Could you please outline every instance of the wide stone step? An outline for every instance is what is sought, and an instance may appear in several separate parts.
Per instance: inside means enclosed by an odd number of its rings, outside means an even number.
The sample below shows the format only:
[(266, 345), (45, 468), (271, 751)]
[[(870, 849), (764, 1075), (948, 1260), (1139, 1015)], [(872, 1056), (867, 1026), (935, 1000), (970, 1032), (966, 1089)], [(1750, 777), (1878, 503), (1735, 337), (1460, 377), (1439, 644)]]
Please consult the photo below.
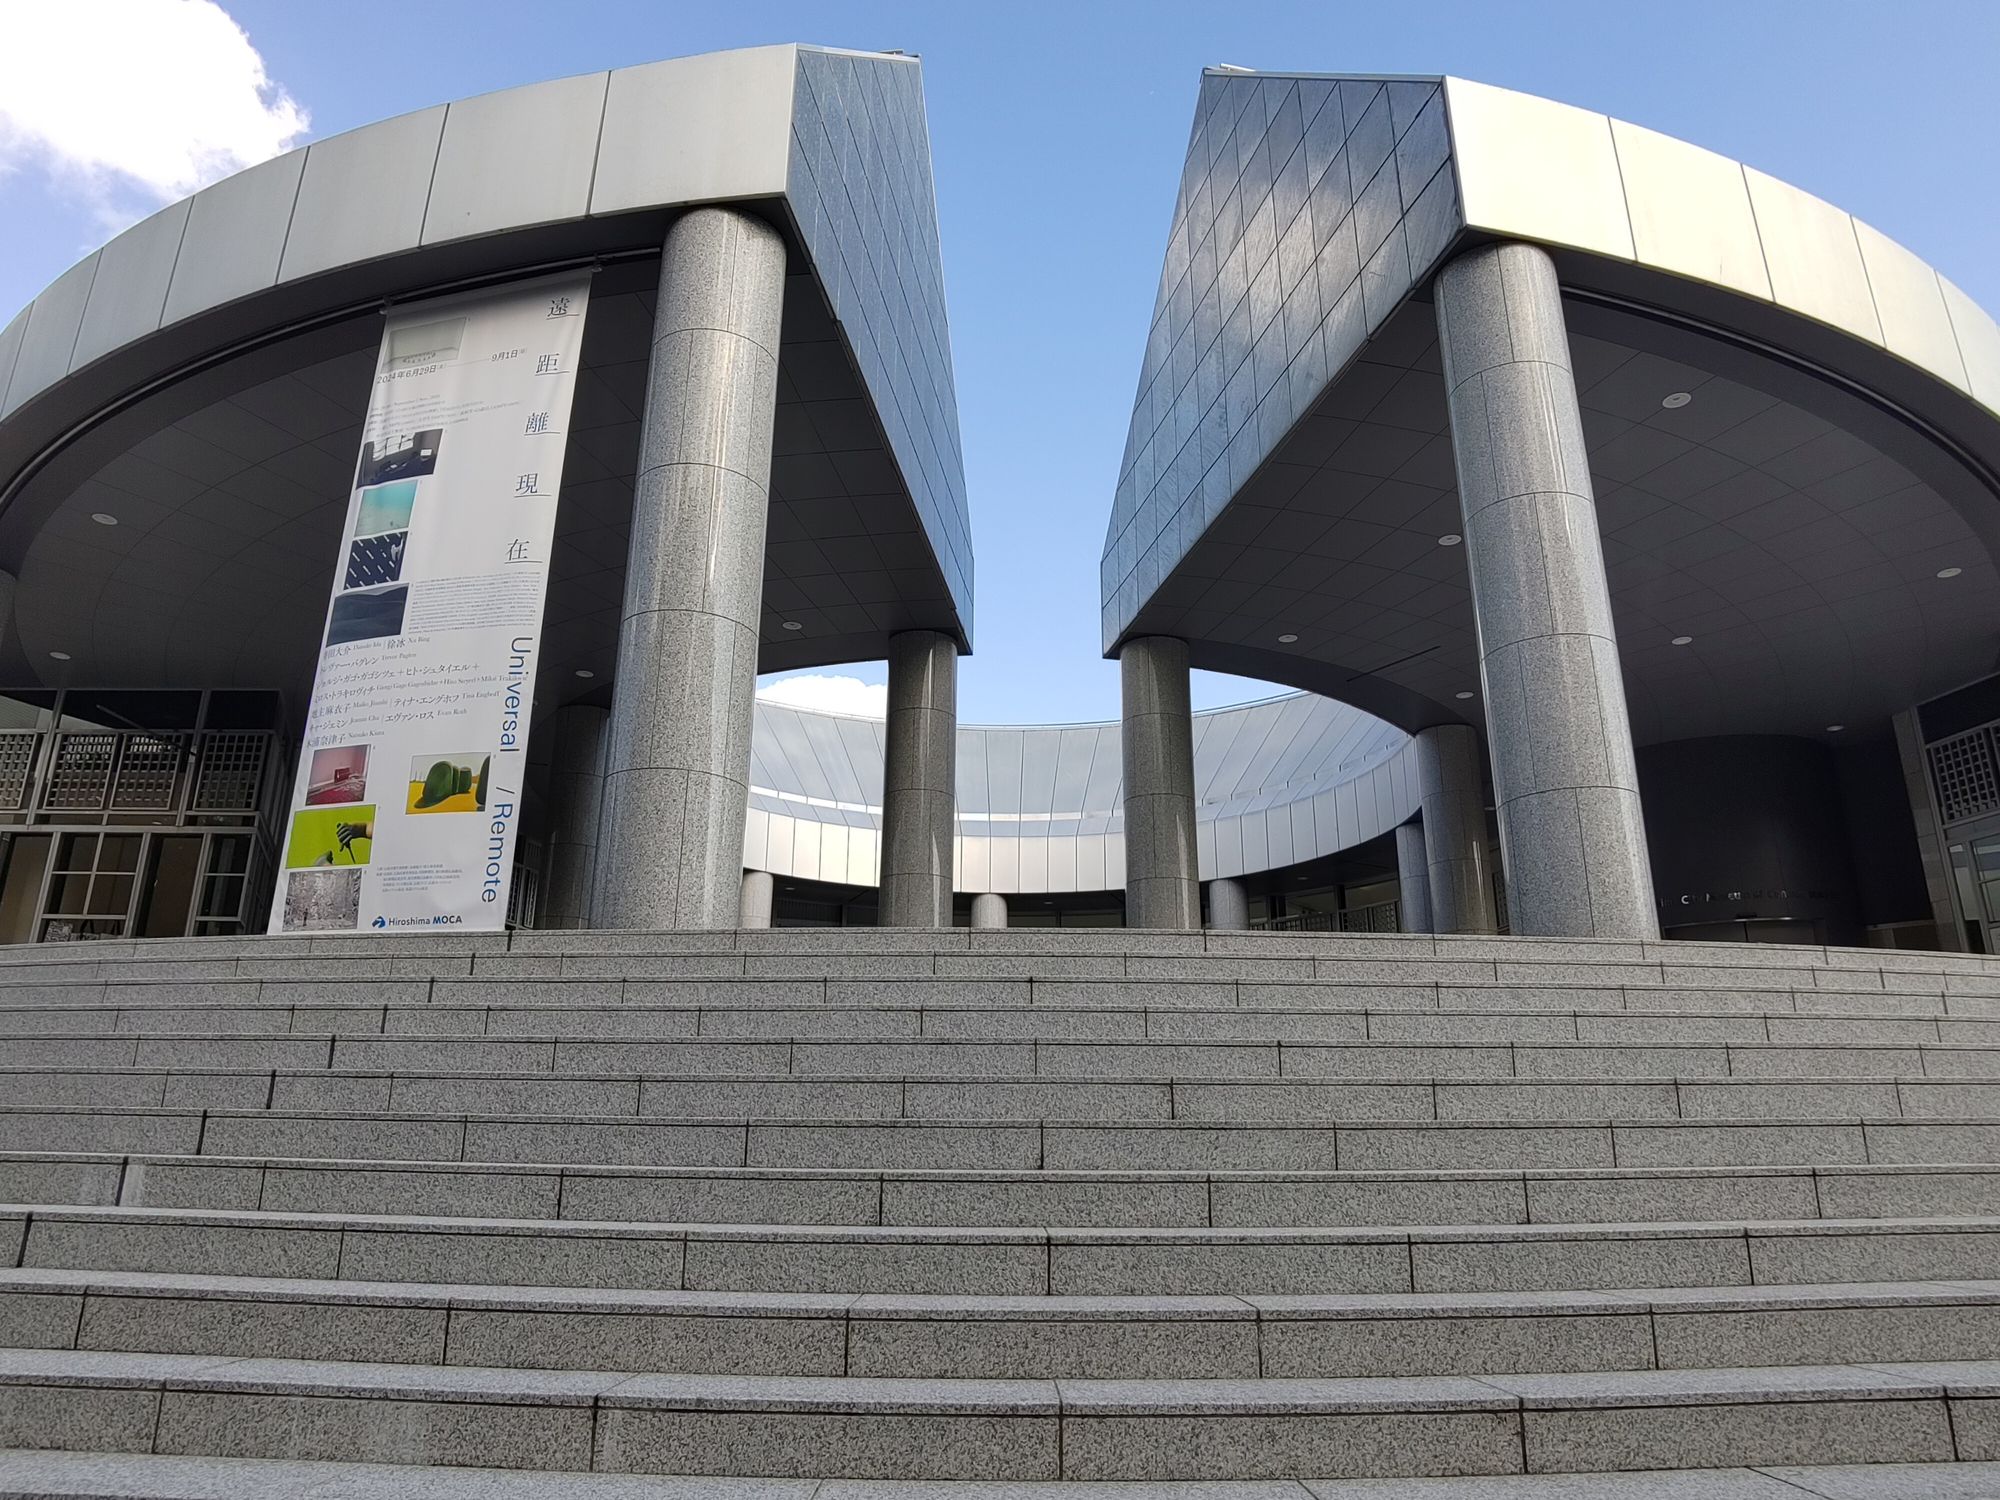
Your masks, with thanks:
[[(1798, 1077), (1430, 1078), (1412, 1081), (1330, 1076), (1255, 1078), (1160, 1075), (918, 1077), (819, 1074), (809, 1062), (802, 1074), (597, 1073), (574, 1071), (432, 1071), (421, 1066), (428, 1053), (416, 1048), (409, 1072), (352, 1069), (0, 1068), (0, 1097), (21, 1106), (520, 1113), (707, 1120), (715, 1118), (1183, 1122), (1790, 1120), (1841, 1117), (1949, 1119), (2000, 1116), (2000, 1078)], [(1182, 1058), (1165, 1046), (1157, 1060), (1165, 1071)]]
[[(530, 1471), (363, 1464), (302, 1460), (216, 1459), (176, 1456), (0, 1451), (0, 1494), (50, 1500), (243, 1500), (474, 1500), (1002, 1500), (1022, 1492), (978, 1481), (785, 1480)], [(1262, 1481), (1251, 1494), (1194, 1481), (1057, 1481), (1034, 1493), (1046, 1500), (1217, 1500), (1229, 1494), (1253, 1500), (1592, 1500), (1981, 1500), (2000, 1494), (2000, 1463), (1952, 1463), (1739, 1467), (1678, 1473), (1660, 1471), (1457, 1479)]]
[(1964, 1163), (2000, 1163), (2000, 1118), (1829, 1117), (1798, 1119), (1654, 1119), (1277, 1122), (991, 1120), (719, 1117), (705, 1118), (397, 1111), (167, 1108), (0, 1105), (0, 1138), (16, 1151), (244, 1156), (279, 1155), (337, 1160), (507, 1162), (589, 1165), (866, 1168), (903, 1170), (1274, 1171), (1370, 1171)]
[(339, 936), (91, 943), (87, 948), (26, 947), (0, 951), (0, 975), (84, 981), (177, 971), (188, 977), (342, 974), (387, 977), (486, 972), (537, 977), (684, 974), (842, 977), (863, 969), (874, 975), (1205, 977), (1253, 974), (1372, 979), (1396, 969), (1522, 982), (1557, 976), (1564, 968), (1628, 974), (1642, 984), (1684, 970), (1709, 983), (1721, 972), (1756, 972), (1813, 985), (1822, 972), (1939, 984), (2000, 974), (2000, 965), (1978, 956), (1805, 946), (1371, 934), (1162, 933), (1145, 931), (1024, 929), (1000, 932), (794, 929), (695, 933), (542, 932), (444, 937)]
[(507, 1163), (351, 1162), (283, 1158), (0, 1153), (0, 1203), (632, 1221), (934, 1227), (1235, 1228), (1879, 1218), (2000, 1215), (2000, 1166), (1935, 1166), (1248, 1173), (1230, 1172), (905, 1171), (790, 1168), (655, 1168)]
[[(1876, 1071), (1921, 1071), (1928, 1052), (1949, 1049), (1971, 1071), (1986, 1069), (2000, 1042), (2000, 1019), (1863, 1015), (1761, 1015), (1631, 1011), (1506, 1013), (1429, 1011), (1335, 1013), (1253, 1012), (1150, 1014), (1103, 1034), (1036, 1035), (1038, 1027), (1079, 1034), (1115, 1012), (1043, 1012), (1021, 1007), (1011, 1012), (805, 1011), (682, 1017), (682, 1032), (452, 1032), (453, 1021), (481, 1019), (481, 1012), (427, 1012), (401, 1031), (239, 1030), (204, 1033), (175, 1012), (98, 1012), (124, 1029), (53, 1029), (0, 1038), (0, 1065), (363, 1067), (428, 1065), (496, 1069), (661, 1071), (661, 1059), (702, 1060), (702, 1071), (783, 1071), (795, 1055), (820, 1070), (895, 1060), (897, 1072), (1104, 1072), (1108, 1067), (1276, 1075), (1283, 1065), (1324, 1073), (1351, 1071), (1350, 1055), (1369, 1060), (1376, 1046), (1435, 1049), (1425, 1076), (1451, 1072), (1450, 1058), (1465, 1053), (1471, 1076), (1494, 1073), (1525, 1052), (1530, 1070), (1580, 1044), (1626, 1055), (1616, 1070), (1672, 1074), (1726, 1065), (1730, 1048), (1794, 1048), (1841, 1066), (1827, 1049), (1848, 1049), (1851, 1071), (1870, 1071), (1870, 1058), (1917, 1059), (1915, 1068), (1875, 1066)], [(1695, 1064), (1685, 1071), (1675, 1063), (1684, 1054)]]
[(933, 1479), (1177, 1479), (1491, 1474), (1807, 1463), (1991, 1461), (1996, 1455), (2000, 1365), (1975, 1363), (1806, 1366), (1771, 1369), (1347, 1380), (1000, 1381), (716, 1376), (560, 1372), (29, 1350), (0, 1354), (0, 1435), (13, 1445), (229, 1457), (327, 1459), (610, 1472)]
[[(644, 1024), (656, 1032), (727, 1020), (736, 1028), (772, 1029), (783, 1024), (765, 1012), (884, 1012), (892, 1018), (867, 1024), (915, 1028), (924, 1013), (960, 1012), (953, 1025), (976, 1025), (972, 1012), (992, 1012), (995, 1024), (1040, 1025), (1137, 1034), (1147, 1017), (1250, 1011), (1298, 1019), (1260, 1023), (1339, 1032), (1344, 1023), (1316, 1016), (1439, 1010), (1497, 1014), (1640, 1012), (2000, 1019), (2000, 976), (1979, 976), (1947, 988), (1922, 975), (1927, 989), (1757, 984), (1751, 974), (1731, 983), (1639, 985), (1573, 975), (1568, 982), (1392, 983), (1351, 980), (1257, 982), (1158, 978), (1035, 980), (867, 977), (844, 980), (710, 978), (569, 980), (525, 978), (357, 978), (172, 980), (160, 977), (89, 983), (14, 982), (0, 970), (0, 1015), (8, 1031), (148, 1029), (147, 1013), (187, 1014), (189, 1029), (295, 1031), (422, 1029), (426, 1012), (491, 1012), (484, 1022), (455, 1016), (452, 1029), (582, 1031)], [(1064, 1019), (1069, 1012), (1087, 1012), (1094, 1020)]]
[(1448, 1294), (1161, 1297), (1001, 1297), (582, 1290), (23, 1269), (0, 1273), (0, 1346), (534, 1369), (929, 1379), (1174, 1379), (1347, 1378), (1494, 1373), (1551, 1373), (1985, 1358), (2000, 1349), (2000, 1281)]
[(25, 1268), (382, 1281), (671, 1290), (1007, 1296), (1204, 1296), (1441, 1293), (1987, 1279), (2000, 1263), (2000, 1221), (1984, 1218), (1255, 1230), (1005, 1229), (716, 1225), (52, 1207), (0, 1210), (0, 1259)]

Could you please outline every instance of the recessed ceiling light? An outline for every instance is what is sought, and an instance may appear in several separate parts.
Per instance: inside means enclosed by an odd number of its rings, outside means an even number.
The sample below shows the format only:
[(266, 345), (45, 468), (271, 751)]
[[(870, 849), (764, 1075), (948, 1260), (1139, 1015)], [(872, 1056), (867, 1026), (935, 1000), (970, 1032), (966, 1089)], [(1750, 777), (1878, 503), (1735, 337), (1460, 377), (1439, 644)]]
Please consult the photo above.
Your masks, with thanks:
[(797, 621), (783, 621), (782, 628), (787, 631), (795, 632), (803, 630), (803, 624)]
[(70, 653), (52, 650), (48, 653), (51, 659), (65, 662), (72, 659)]
[(593, 670), (585, 668), (581, 668), (575, 670), (575, 676), (581, 679), (589, 679), (594, 678), (595, 674)]
[(1692, 397), (1689, 392), (1677, 391), (1667, 395), (1662, 399), (1661, 406), (1666, 409), (1678, 409), (1690, 404)]
[(103, 512), (96, 512), (91, 514), (91, 518), (95, 523), (105, 526), (115, 526), (119, 524), (118, 518), (111, 514)]
[(1961, 575), (1963, 569), (1955, 566), (1939, 570), (1935, 576), (1940, 579), (1950, 579)]
[(1831, 724), (1826, 726), (1827, 732), (1834, 733), (1841, 732), (1847, 727), (1843, 724)]
[(1456, 694), (1456, 698), (1460, 700), (1468, 700), (1475, 696), (1473, 692), (1469, 691), (1461, 691)]
[(1447, 547), (1459, 545), (1462, 540), (1462, 534), (1448, 533), (1437, 538), (1438, 545)]
[(1280, 634), (1277, 638), (1278, 642), (1282, 644), (1289, 644), (1297, 642), (1299, 638), (1297, 634), (1293, 633)]
[(1694, 638), (1688, 635), (1683, 635), (1672, 638), (1671, 644), (1678, 646), (1684, 646), (1692, 643)]

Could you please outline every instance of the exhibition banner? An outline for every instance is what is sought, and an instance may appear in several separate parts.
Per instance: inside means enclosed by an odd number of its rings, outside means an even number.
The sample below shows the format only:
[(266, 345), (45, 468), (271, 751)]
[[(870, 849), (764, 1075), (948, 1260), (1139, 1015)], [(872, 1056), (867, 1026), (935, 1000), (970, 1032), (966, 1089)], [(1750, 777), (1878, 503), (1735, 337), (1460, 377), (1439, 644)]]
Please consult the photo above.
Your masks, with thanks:
[(556, 510), (589, 292), (586, 273), (393, 309), (384, 329), (292, 797), (280, 836), (282, 873), (269, 922), (272, 932), (502, 928), (505, 924)]

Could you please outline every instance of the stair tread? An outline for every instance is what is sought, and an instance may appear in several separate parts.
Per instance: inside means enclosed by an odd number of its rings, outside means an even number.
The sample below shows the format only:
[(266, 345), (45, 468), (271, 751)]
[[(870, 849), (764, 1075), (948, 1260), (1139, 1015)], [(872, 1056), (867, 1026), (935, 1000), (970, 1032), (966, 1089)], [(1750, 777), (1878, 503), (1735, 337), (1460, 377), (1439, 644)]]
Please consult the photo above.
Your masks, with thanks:
[(1546, 1291), (1094, 1296), (1002, 1296), (875, 1293), (814, 1293), (503, 1286), (24, 1267), (0, 1271), (0, 1292), (37, 1292), (190, 1299), (282, 1301), (520, 1310), (734, 1316), (827, 1316), (1007, 1321), (1121, 1318), (1148, 1321), (1340, 1318), (1402, 1318), (1767, 1310), (2000, 1304), (2000, 1279), (1861, 1282)]
[(2000, 1361), (1858, 1364), (1532, 1375), (1239, 1379), (900, 1379), (881, 1377), (640, 1374), (620, 1371), (559, 1371), (61, 1350), (0, 1349), (0, 1386), (57, 1385), (190, 1389), (333, 1396), (358, 1395), (504, 1404), (645, 1406), (665, 1409), (864, 1412), (943, 1411), (1022, 1415), (1119, 1413), (1165, 1415), (1298, 1414), (1347, 1411), (1549, 1410), (1869, 1399), (1989, 1398), (2000, 1394)]

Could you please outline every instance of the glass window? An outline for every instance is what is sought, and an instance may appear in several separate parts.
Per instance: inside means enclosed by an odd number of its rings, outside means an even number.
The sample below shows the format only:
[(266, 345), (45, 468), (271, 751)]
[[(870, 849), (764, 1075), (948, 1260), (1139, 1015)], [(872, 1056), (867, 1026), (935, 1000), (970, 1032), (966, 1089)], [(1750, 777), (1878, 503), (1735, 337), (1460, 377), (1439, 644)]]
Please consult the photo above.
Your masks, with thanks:
[(71, 729), (156, 730), (192, 729), (199, 716), (201, 696), (198, 692), (172, 692), (71, 690), (64, 694), (61, 706), (62, 727)]
[(205, 728), (240, 731), (275, 730), (281, 727), (279, 695), (270, 692), (230, 691), (210, 692), (203, 722)]
[(57, 694), (51, 691), (0, 691), (0, 730), (40, 730), (52, 727)]

